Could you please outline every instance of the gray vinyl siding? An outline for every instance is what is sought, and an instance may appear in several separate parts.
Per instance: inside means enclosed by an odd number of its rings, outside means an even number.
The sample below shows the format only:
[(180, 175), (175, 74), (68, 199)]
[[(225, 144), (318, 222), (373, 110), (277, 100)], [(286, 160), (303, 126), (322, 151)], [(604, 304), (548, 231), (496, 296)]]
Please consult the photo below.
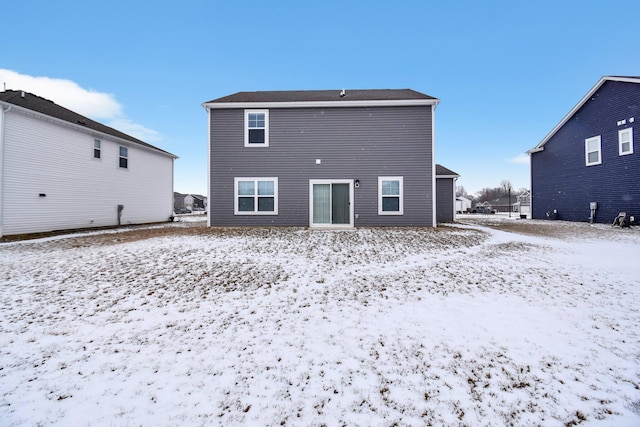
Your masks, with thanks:
[(438, 223), (445, 222), (452, 222), (455, 220), (454, 213), (455, 206), (454, 205), (455, 198), (454, 191), (454, 182), (453, 178), (436, 178), (436, 204), (437, 208), (436, 219)]
[[(244, 147), (244, 109), (210, 109), (210, 203), (209, 212), (211, 225), (228, 226), (253, 225), (309, 226), (309, 179), (359, 179), (360, 187), (354, 189), (355, 226), (433, 226), (433, 200), (432, 187), (433, 171), (432, 106), (412, 106), (407, 107), (269, 109), (269, 147)], [(279, 197), (278, 215), (234, 215), (234, 177), (278, 177)], [(402, 176), (404, 181), (404, 215), (378, 215), (378, 176)], [(321, 159), (321, 165), (316, 164), (316, 159)]]

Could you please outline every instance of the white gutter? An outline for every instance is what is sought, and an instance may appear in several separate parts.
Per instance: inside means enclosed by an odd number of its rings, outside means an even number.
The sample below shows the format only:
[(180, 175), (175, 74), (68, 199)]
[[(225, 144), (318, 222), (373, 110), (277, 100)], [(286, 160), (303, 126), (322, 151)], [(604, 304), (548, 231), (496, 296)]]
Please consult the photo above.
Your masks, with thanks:
[(434, 103), (431, 109), (432, 113), (432, 152), (432, 172), (431, 176), (432, 184), (432, 226), (435, 227), (437, 226), (437, 220), (436, 191), (436, 164), (435, 160), (436, 156), (435, 150), (435, 110), (438, 103)]
[(255, 108), (304, 108), (353, 107), (371, 107), (394, 106), (419, 106), (436, 105), (439, 103), (438, 99), (413, 99), (409, 100), (377, 100), (365, 101), (361, 100), (355, 101), (313, 101), (291, 102), (206, 102), (201, 105), (207, 109), (232, 109)]

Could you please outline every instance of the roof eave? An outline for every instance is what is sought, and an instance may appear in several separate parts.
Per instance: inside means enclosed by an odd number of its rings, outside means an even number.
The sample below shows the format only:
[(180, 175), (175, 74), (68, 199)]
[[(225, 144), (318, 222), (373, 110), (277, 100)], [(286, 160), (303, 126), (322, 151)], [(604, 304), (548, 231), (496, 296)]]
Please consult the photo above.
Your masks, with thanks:
[(174, 160), (179, 158), (179, 157), (171, 153), (150, 145), (144, 145), (134, 141), (113, 135), (91, 128), (77, 124), (46, 114), (34, 110), (10, 103), (11, 102), (0, 101), (0, 105), (4, 106), (8, 106), (24, 113), (44, 118), (51, 121), (76, 130), (86, 133), (99, 135), (104, 139), (122, 143), (125, 145), (129, 145), (133, 144), (139, 147), (152, 151), (157, 152), (170, 157)]
[(640, 83), (640, 78), (634, 77), (612, 76), (603, 76), (592, 88), (549, 133), (545, 137), (537, 146), (526, 152), (530, 154), (541, 151), (543, 151), (543, 147), (555, 134), (593, 95), (606, 81), (614, 81), (636, 83)]
[(262, 108), (317, 108), (340, 107), (372, 107), (395, 106), (435, 106), (441, 101), (435, 97), (431, 99), (410, 99), (388, 100), (365, 100), (343, 101), (303, 101), (279, 102), (206, 102), (201, 105), (206, 109), (238, 109), (253, 108), (257, 109)]

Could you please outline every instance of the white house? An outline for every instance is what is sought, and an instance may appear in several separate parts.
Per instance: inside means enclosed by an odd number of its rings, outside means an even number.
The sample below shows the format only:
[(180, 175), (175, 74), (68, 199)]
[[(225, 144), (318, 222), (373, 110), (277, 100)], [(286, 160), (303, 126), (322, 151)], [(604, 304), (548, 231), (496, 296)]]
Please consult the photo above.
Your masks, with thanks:
[(173, 166), (176, 156), (121, 132), (92, 120), (36, 95), (20, 91), (9, 90), (0, 93), (0, 236), (96, 227), (169, 221), (173, 211)]

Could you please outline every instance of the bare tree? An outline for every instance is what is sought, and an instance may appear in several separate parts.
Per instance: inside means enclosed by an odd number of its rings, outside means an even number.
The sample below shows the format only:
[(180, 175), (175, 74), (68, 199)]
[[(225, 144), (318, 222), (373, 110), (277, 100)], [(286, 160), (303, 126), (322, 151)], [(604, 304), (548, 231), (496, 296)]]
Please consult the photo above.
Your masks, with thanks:
[(510, 181), (505, 179), (500, 182), (500, 189), (503, 196), (507, 195), (511, 191), (513, 190), (513, 186)]

